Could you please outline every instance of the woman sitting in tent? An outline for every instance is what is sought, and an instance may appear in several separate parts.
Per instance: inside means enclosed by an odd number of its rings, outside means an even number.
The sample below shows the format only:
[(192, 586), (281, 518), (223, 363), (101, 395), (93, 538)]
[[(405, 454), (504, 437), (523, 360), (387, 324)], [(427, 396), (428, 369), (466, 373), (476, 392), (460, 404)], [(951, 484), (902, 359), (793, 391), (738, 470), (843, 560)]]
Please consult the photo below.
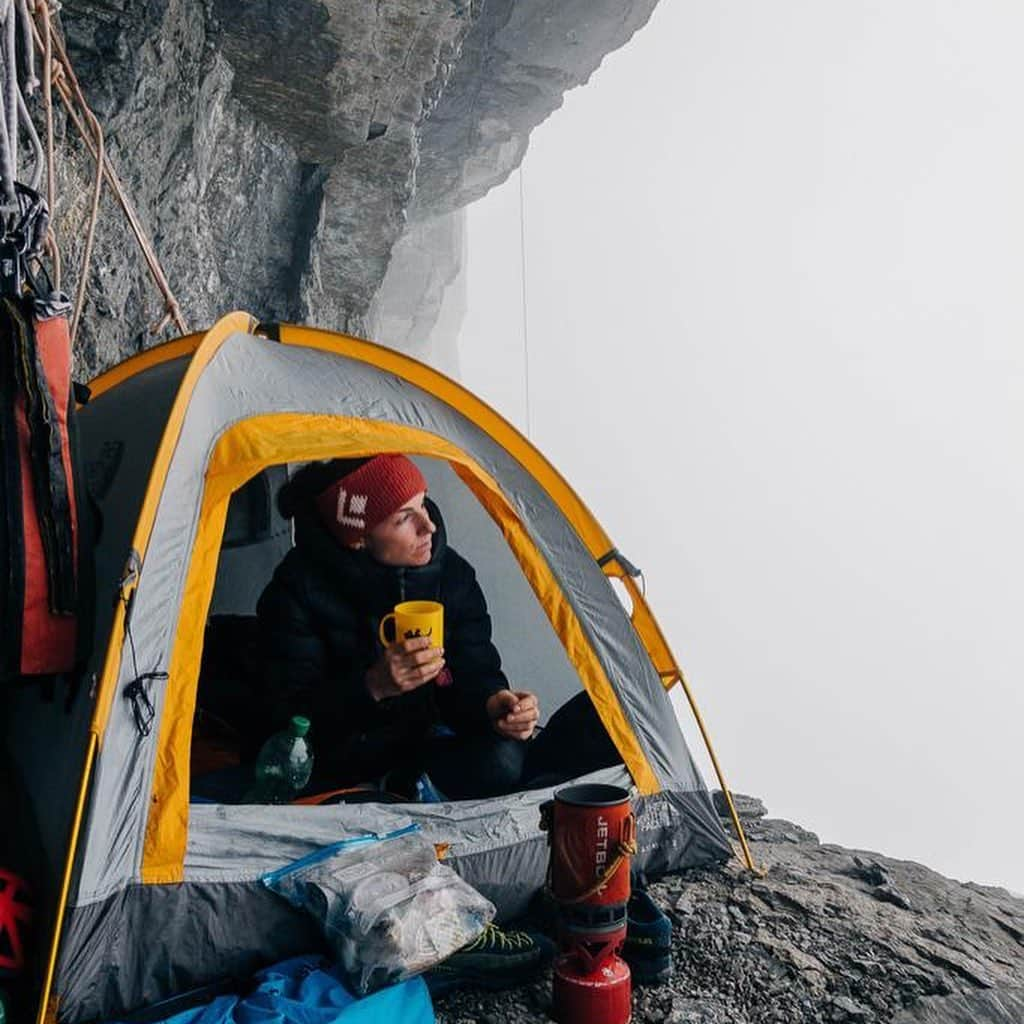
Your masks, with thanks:
[[(388, 778), (389, 788), (404, 789), (424, 771), (446, 797), (456, 799), (493, 796), (547, 783), (620, 761), (584, 693), (562, 709), (535, 743), (531, 742), (541, 711), (535, 693), (510, 688), (493, 642), (486, 602), (470, 564), (448, 545), (439, 509), (426, 496), (427, 482), (415, 464), (402, 455), (383, 455), (368, 459), (340, 459), (305, 467), (280, 491), (282, 514), (296, 517), (295, 546), (278, 567), (258, 603), (265, 695), (276, 729), (297, 713), (312, 719), (315, 751), (313, 789), (320, 791)], [(416, 637), (384, 649), (377, 638), (380, 621), (399, 601), (434, 600), (444, 605), (445, 648), (430, 647), (428, 638)], [(583, 750), (583, 761), (566, 764), (566, 751)]]

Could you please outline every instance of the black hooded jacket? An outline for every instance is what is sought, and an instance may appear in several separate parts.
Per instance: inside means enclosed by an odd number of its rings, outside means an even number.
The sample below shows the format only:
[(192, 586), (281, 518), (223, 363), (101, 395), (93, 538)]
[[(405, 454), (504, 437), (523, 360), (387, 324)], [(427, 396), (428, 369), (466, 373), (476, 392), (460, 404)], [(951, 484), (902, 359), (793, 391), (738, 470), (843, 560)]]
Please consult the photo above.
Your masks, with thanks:
[[(436, 527), (430, 562), (421, 567), (396, 567), (379, 564), (364, 550), (344, 548), (308, 510), (296, 514), (296, 544), (276, 570), (258, 603), (264, 702), (273, 728), (284, 728), (292, 714), (311, 717), (316, 784), (320, 788), (363, 782), (416, 759), (428, 729), (437, 722), (448, 726), (461, 736), (486, 733), (491, 727), (484, 705), (490, 695), (508, 687), (492, 637), (490, 616), (472, 566), (447, 544), (444, 526), (437, 506), (428, 500), (427, 509)], [(407, 694), (377, 702), (367, 693), (365, 673), (383, 652), (378, 637), (379, 621), (401, 600), (437, 600), (444, 604), (446, 665), (452, 675), (451, 685), (440, 687), (432, 681)]]

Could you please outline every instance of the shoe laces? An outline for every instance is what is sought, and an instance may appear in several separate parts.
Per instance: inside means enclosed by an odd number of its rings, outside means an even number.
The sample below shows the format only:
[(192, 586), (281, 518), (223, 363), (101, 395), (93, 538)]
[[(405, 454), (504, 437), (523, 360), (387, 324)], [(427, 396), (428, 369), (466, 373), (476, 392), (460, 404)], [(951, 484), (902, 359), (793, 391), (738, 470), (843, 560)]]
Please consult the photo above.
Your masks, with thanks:
[(533, 948), (534, 942), (530, 935), (521, 931), (504, 931), (492, 923), (488, 923), (479, 937), (463, 949), (474, 951), (486, 948), (515, 951)]

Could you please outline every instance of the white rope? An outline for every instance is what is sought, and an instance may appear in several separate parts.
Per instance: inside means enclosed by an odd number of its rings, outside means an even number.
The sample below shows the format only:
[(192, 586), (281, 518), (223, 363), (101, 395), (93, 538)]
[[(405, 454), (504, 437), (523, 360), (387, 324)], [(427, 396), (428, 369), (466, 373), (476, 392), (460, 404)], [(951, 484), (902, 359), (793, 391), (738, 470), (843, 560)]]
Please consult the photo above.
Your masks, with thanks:
[(26, 77), (22, 87), (23, 94), (30, 97), (34, 94), (40, 83), (35, 73), (35, 53), (31, 19), (28, 7), (27, 0), (17, 0), (17, 12), (21, 30), (21, 39)]
[(16, 64), (12, 32), (14, 28), (14, 0), (0, 0), (0, 61), (2, 65), (0, 76), (0, 150), (0, 173), (4, 193), (9, 211), (17, 212), (14, 182), (17, 172), (16, 157), (16, 146), (12, 139), (12, 129), (16, 134), (17, 105), (12, 96), (17, 89)]
[(532, 439), (531, 423), (529, 349), (528, 348), (527, 283), (526, 249), (525, 244), (525, 214), (523, 172), (522, 162), (519, 167), (520, 230), (521, 266), (521, 296), (525, 406), (525, 430), (527, 437)]
[(13, 175), (16, 180), (18, 171), (18, 119), (17, 98), (20, 93), (17, 76), (17, 37), (16, 8), (14, 0), (6, 0), (3, 46), (4, 50), (5, 78), (4, 113), (8, 135), (9, 157)]
[[(33, 160), (32, 172), (29, 187), (36, 192), (41, 184), (45, 161), (43, 148), (25, 102), (25, 95), (33, 95), (40, 84), (36, 74), (35, 49), (31, 17), (27, 0), (0, 0), (0, 60), (2, 67), (0, 78), (0, 179), (9, 210), (17, 215), (19, 209), (14, 184), (19, 178), (19, 128), (23, 128), (29, 143)], [(18, 62), (19, 40), (25, 74), (22, 86), (18, 80)]]
[[(6, 202), (6, 210), (15, 212), (18, 208), (14, 189), (15, 169), (12, 163), (10, 141), (6, 118), (4, 111), (4, 101), (2, 85), (0, 85), (0, 182)], [(3, 72), (0, 68), (0, 82), (3, 78)], [(0, 45), (0, 55), (2, 55), (2, 45)], [(0, 24), (0, 31), (4, 30)]]
[(37, 131), (30, 116), (23, 94), (20, 90), (17, 95), (19, 119), (27, 134), (32, 148), (34, 161), (32, 175), (28, 185), (32, 190), (38, 191), (41, 185), (45, 158), (42, 144)]

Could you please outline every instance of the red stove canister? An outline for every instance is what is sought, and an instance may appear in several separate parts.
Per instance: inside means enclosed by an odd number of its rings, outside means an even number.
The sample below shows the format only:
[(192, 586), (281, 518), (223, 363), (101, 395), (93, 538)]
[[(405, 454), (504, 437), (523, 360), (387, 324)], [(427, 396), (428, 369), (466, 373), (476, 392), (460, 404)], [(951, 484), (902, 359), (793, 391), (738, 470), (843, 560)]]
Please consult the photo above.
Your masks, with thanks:
[(581, 969), (580, 961), (571, 953), (556, 959), (553, 972), (553, 1017), (560, 1024), (628, 1024), (631, 1018), (631, 984), (629, 966), (617, 955), (611, 955), (601, 965), (590, 971)]
[(561, 951), (577, 958), (580, 972), (589, 973), (595, 970), (607, 959), (620, 952), (626, 938), (627, 924), (624, 912), (618, 924), (601, 928), (584, 926), (580, 924), (566, 925), (563, 921), (558, 928), (558, 945)]

